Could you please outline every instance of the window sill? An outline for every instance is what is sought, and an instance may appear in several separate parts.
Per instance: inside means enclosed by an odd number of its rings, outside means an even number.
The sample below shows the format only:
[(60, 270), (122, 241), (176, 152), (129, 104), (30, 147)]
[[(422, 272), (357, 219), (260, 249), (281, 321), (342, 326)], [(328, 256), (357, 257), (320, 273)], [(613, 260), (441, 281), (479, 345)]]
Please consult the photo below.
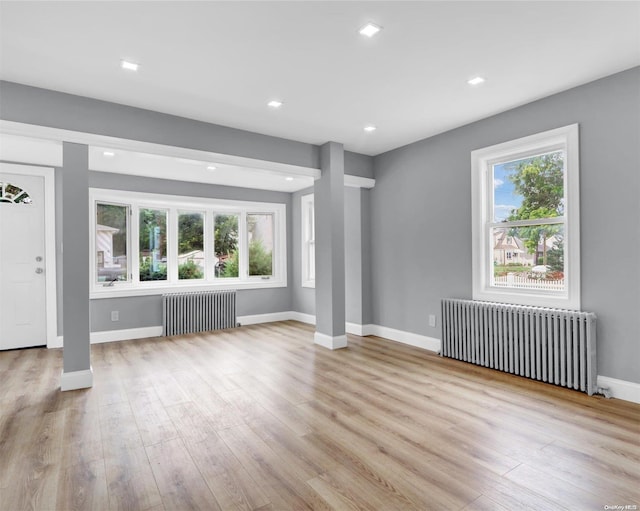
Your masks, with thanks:
[(208, 282), (151, 285), (147, 286), (115, 285), (112, 287), (102, 287), (92, 290), (90, 294), (90, 299), (103, 299), (128, 297), (161, 295), (167, 293), (186, 292), (207, 291), (233, 289), (244, 290), (287, 287), (287, 280), (274, 280), (265, 281), (259, 280), (254, 281), (214, 283)]
[(536, 290), (535, 294), (524, 291), (515, 291), (512, 289), (505, 289), (490, 288), (479, 291), (477, 289), (473, 293), (473, 300), (487, 301), (494, 302), (543, 307), (556, 308), (572, 310), (580, 310), (581, 303), (579, 299), (569, 297), (565, 294), (550, 293), (546, 293)]

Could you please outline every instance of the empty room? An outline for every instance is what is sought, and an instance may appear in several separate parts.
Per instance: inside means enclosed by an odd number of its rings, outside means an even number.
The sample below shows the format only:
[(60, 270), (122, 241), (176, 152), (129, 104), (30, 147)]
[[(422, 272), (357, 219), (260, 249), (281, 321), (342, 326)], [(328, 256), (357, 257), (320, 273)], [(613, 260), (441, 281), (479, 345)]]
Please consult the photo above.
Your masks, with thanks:
[(640, 1), (0, 1), (0, 511), (362, 510), (571, 511), (639, 509), (640, 501)]

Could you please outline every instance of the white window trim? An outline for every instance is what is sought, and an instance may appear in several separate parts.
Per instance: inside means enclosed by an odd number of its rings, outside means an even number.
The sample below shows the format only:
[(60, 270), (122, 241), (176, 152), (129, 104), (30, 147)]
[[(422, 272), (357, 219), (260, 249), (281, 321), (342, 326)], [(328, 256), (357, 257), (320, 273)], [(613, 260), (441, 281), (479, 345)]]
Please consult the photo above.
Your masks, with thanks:
[(314, 194), (308, 194), (301, 197), (301, 286), (307, 288), (315, 288), (315, 278), (310, 278), (310, 267), (311, 261), (310, 254), (310, 250), (315, 250), (315, 239), (310, 241), (309, 238), (309, 227), (310, 223), (309, 214), (309, 208), (314, 205)]
[[(214, 199), (103, 189), (89, 188), (90, 229), (90, 299), (132, 296), (157, 295), (168, 292), (223, 289), (249, 289), (287, 287), (286, 204)], [(177, 239), (177, 211), (205, 211), (205, 246), (212, 246), (212, 233), (206, 232), (212, 228), (215, 213), (239, 214), (240, 274), (239, 278), (215, 278), (212, 261), (205, 261), (205, 279), (179, 281), (171, 263), (168, 268), (168, 281), (139, 282), (139, 247), (137, 242), (139, 230), (138, 220), (139, 210), (147, 208), (169, 210), (169, 219), (167, 226), (167, 252), (169, 259), (176, 256), (174, 244)], [(96, 205), (103, 202), (130, 206), (131, 212), (128, 233), (128, 267), (131, 278), (126, 282), (117, 282), (112, 286), (106, 286), (96, 281), (96, 237), (95, 233), (96, 217)], [(247, 213), (274, 213), (274, 275), (268, 278), (247, 276), (247, 266), (248, 248), (245, 223)]]
[[(574, 124), (473, 151), (471, 155), (472, 189), (472, 253), (473, 299), (491, 301), (580, 310), (580, 269), (579, 176), (579, 131), (578, 124)], [(564, 183), (567, 200), (565, 211), (565, 256), (567, 289), (562, 293), (550, 291), (496, 288), (489, 285), (490, 259), (489, 223), (492, 215), (489, 193), (491, 164), (498, 160), (515, 159), (533, 152), (542, 152), (562, 148), (566, 153)]]

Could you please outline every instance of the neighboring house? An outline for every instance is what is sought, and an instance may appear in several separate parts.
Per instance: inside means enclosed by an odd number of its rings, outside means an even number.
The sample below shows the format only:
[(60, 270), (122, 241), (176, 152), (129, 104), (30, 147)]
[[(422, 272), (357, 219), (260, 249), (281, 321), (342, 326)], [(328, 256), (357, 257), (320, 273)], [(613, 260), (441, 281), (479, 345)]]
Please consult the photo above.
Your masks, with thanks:
[(98, 268), (120, 268), (121, 266), (113, 255), (113, 235), (119, 232), (119, 229), (112, 227), (98, 224), (96, 227), (97, 262)]
[(178, 265), (181, 265), (189, 261), (193, 261), (195, 264), (201, 268), (204, 268), (205, 263), (204, 260), (205, 258), (204, 251), (200, 250), (195, 250), (178, 255)]
[(493, 250), (494, 264), (499, 265), (505, 265), (510, 264), (528, 266), (533, 266), (535, 263), (535, 256), (527, 251), (523, 241), (517, 237), (508, 235), (508, 232), (502, 230), (494, 233), (494, 245)]

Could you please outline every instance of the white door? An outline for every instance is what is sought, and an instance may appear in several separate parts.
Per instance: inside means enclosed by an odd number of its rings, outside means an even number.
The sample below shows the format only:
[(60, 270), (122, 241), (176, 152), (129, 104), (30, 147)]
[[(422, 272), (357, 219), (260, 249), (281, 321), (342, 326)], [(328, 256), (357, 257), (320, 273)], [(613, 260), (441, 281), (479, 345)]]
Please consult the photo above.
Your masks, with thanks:
[(45, 267), (45, 208), (44, 177), (7, 173), (0, 173), (0, 350), (2, 350), (47, 344), (46, 331), (46, 290)]

